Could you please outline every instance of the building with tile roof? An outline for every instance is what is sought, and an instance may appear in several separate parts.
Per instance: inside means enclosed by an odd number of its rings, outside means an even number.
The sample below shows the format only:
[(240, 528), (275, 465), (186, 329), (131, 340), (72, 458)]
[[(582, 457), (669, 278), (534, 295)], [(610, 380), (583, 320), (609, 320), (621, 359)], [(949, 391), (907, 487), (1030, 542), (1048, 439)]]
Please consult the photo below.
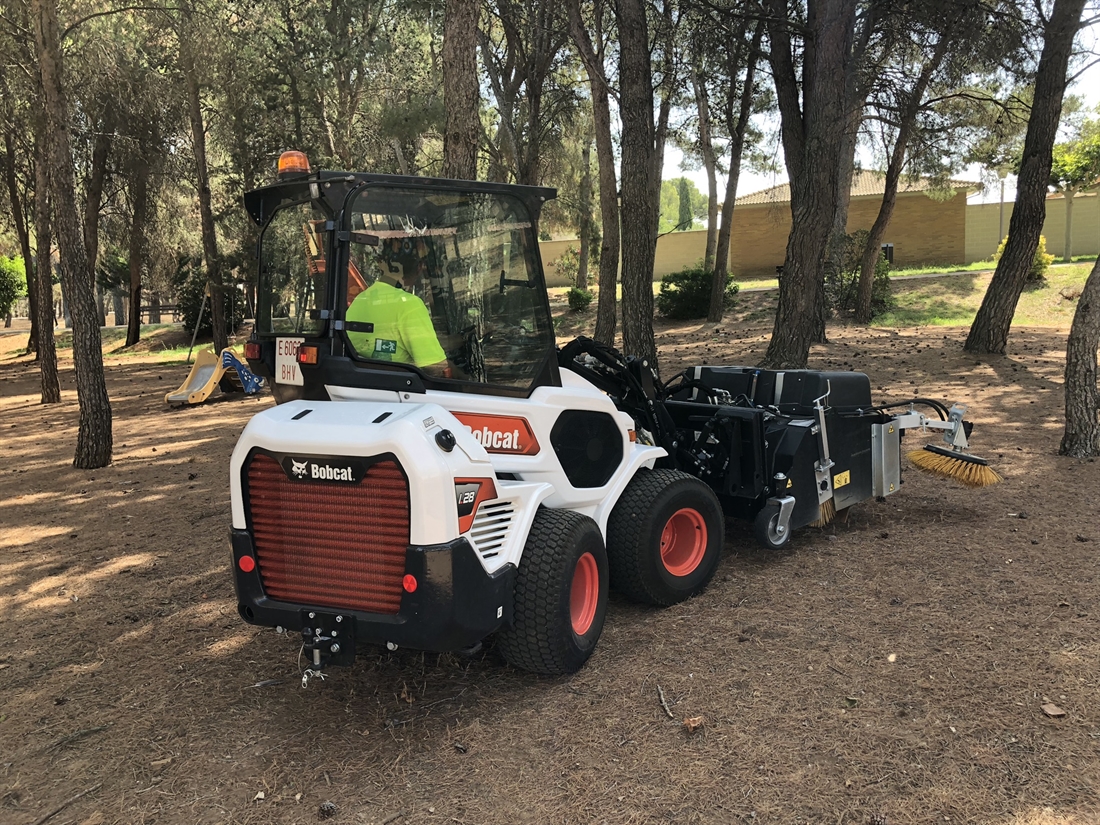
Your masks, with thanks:
[[(966, 260), (966, 195), (981, 188), (981, 184), (962, 180), (949, 180), (947, 191), (937, 189), (929, 179), (908, 180), (904, 178), (900, 184), (893, 216), (882, 243), (890, 246), (895, 265), (960, 264)], [(789, 184), (785, 183), (737, 198), (731, 233), (731, 272), (743, 276), (774, 274), (783, 263), (791, 222)], [(853, 176), (847, 231), (869, 230), (877, 216), (885, 189), (885, 175), (879, 172), (861, 171)]]

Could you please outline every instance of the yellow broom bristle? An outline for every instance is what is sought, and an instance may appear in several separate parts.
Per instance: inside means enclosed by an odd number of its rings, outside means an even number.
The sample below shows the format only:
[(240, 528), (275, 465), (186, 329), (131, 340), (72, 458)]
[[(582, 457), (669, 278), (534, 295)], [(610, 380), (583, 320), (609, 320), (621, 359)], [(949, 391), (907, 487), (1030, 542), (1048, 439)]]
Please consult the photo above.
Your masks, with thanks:
[(818, 528), (826, 526), (832, 521), (836, 513), (834, 499), (829, 499), (820, 505), (820, 513), (818, 519), (811, 522), (809, 526)]
[(919, 450), (910, 451), (907, 456), (912, 464), (918, 469), (937, 476), (957, 481), (967, 487), (978, 488), (989, 486), (1004, 479), (983, 461), (961, 453), (953, 455), (940, 452), (939, 448), (926, 447)]

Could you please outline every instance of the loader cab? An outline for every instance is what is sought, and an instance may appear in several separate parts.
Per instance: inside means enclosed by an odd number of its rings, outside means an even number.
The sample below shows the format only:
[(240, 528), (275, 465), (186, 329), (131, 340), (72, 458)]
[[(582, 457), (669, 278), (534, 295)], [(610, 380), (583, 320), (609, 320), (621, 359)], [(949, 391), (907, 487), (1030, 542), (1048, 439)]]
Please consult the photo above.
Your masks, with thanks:
[[(269, 378), (277, 402), (301, 398), (324, 399), (356, 390), (419, 391), (430, 389), (526, 397), (538, 386), (559, 385), (553, 326), (537, 243), (537, 220), (542, 204), (556, 194), (553, 189), (466, 181), (338, 172), (310, 172), (298, 168), (273, 185), (247, 193), (244, 203), (260, 230), (255, 328), (245, 352), (254, 371)], [(410, 346), (403, 327), (414, 326), (419, 338), (432, 337), (431, 345)]]

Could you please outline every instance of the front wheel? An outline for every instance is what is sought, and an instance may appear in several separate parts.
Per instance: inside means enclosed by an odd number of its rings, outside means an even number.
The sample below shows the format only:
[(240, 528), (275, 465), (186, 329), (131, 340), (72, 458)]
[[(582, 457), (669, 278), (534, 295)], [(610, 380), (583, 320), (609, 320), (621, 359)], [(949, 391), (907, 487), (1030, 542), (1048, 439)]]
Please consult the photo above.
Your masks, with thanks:
[(631, 481), (612, 511), (608, 525), (608, 549), (612, 586), (633, 600), (658, 605), (676, 604), (702, 591), (713, 576), (719, 562), (724, 541), (724, 517), (716, 495), (705, 483), (686, 473), (666, 469), (648, 470), (642, 469)]
[(754, 521), (754, 536), (763, 547), (770, 550), (779, 550), (789, 542), (791, 530), (789, 526), (780, 526), (780, 506), (769, 504), (759, 511)]
[(518, 668), (545, 675), (565, 675), (579, 670), (592, 654), (603, 629), (608, 601), (608, 562), (602, 534), (597, 524), (589, 517), (567, 510), (540, 509), (536, 515), (525, 546), (516, 579), (513, 624), (497, 634), (498, 647), (508, 663)]

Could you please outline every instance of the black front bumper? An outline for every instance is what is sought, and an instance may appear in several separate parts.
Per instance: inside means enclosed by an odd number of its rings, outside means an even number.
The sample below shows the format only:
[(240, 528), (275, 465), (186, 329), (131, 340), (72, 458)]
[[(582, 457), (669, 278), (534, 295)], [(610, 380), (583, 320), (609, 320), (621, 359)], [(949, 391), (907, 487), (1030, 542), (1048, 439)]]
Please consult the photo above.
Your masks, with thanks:
[[(493, 574), (487, 574), (470, 543), (464, 537), (445, 544), (407, 547), (405, 573), (414, 576), (418, 585), (413, 593), (403, 591), (399, 612), (393, 616), (342, 609), (338, 606), (303, 604), (273, 600), (264, 593), (259, 567), (244, 573), (238, 561), (244, 556), (257, 557), (249, 531), (233, 529), (231, 535), (238, 612), (248, 623), (302, 632), (308, 650), (315, 644), (324, 646), (326, 664), (350, 664), (356, 644), (395, 645), (436, 652), (448, 652), (466, 649), (512, 621), (512, 600), (516, 568), (510, 564)], [(337, 627), (341, 629), (339, 655), (330, 654), (331, 638), (318, 630), (322, 626), (327, 632)], [(326, 641), (312, 643), (319, 635)]]

